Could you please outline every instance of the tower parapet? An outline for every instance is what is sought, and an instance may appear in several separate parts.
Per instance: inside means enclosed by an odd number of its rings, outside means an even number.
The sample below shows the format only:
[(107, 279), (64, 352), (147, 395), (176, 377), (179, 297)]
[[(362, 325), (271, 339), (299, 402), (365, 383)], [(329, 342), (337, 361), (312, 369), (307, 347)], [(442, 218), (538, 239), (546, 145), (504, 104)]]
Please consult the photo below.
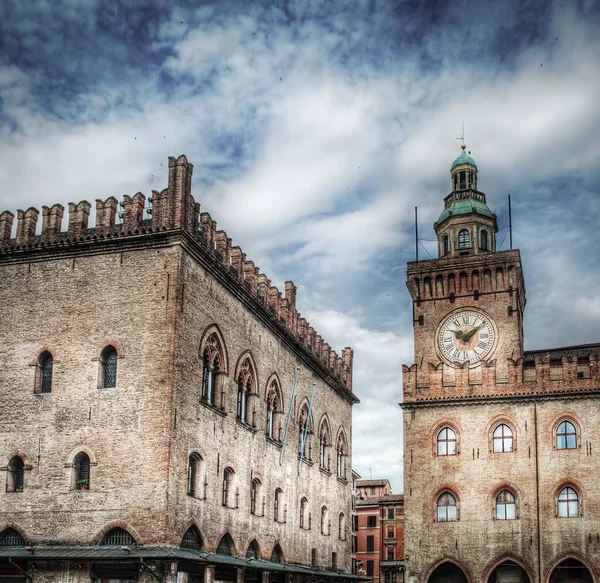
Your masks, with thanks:
[[(317, 336), (314, 330), (296, 309), (296, 286), (290, 281), (285, 282), (285, 296), (280, 292), (238, 246), (234, 246), (225, 231), (217, 229), (217, 224), (207, 212), (200, 214), (200, 204), (196, 203), (191, 193), (193, 167), (182, 154), (179, 158), (169, 157), (168, 187), (161, 191), (154, 191), (148, 199), (141, 191), (132, 196), (125, 194), (121, 203), (122, 212), (118, 212), (119, 202), (112, 195), (104, 201), (96, 200), (96, 224), (90, 228), (89, 221), (92, 205), (86, 200), (69, 204), (68, 228), (62, 232), (64, 208), (61, 204), (42, 207), (42, 227), (40, 236), (36, 234), (39, 211), (31, 206), (27, 211), (18, 210), (16, 236), (12, 238), (14, 215), (9, 210), (0, 213), (0, 258), (40, 252), (51, 253), (53, 248), (75, 247), (131, 236), (149, 235), (166, 231), (184, 233), (197, 243), (200, 251), (211, 258), (211, 264), (225, 276), (231, 284), (245, 290), (279, 327), (283, 328), (317, 365), (352, 395), (352, 367), (353, 351), (345, 347), (341, 357)], [(144, 210), (151, 217), (144, 219)], [(116, 223), (117, 216), (123, 221)]]

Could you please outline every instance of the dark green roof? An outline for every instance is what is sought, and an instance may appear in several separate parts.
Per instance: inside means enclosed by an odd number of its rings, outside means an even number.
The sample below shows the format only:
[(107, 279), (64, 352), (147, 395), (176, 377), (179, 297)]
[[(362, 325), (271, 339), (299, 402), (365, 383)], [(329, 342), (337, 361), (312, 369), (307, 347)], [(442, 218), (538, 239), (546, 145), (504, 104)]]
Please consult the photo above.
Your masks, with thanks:
[(474, 166), (477, 167), (475, 162), (473, 158), (471, 156), (467, 155), (465, 150), (463, 150), (458, 158), (456, 158), (452, 164), (451, 169), (451, 171), (455, 167), (461, 164), (469, 164)]
[(477, 213), (487, 217), (493, 218), (493, 214), (485, 203), (472, 199), (454, 201), (451, 205), (444, 209), (437, 222), (440, 223), (450, 216), (453, 215), (461, 215), (473, 213), (473, 209)]

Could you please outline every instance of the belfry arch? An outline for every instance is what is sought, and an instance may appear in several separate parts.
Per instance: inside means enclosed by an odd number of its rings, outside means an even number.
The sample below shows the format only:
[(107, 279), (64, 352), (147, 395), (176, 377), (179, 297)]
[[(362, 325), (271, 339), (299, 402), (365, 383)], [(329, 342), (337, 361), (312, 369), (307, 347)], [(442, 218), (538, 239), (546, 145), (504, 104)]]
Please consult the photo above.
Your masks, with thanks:
[(452, 561), (445, 561), (440, 564), (431, 571), (425, 582), (426, 583), (470, 583), (467, 576), (460, 566)]

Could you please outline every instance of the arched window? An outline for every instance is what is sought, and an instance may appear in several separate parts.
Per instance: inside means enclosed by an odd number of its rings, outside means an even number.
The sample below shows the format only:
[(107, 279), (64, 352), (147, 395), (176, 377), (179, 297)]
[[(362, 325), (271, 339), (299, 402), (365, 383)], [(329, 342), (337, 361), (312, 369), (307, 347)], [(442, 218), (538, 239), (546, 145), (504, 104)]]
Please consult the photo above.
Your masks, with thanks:
[(134, 540), (130, 533), (125, 530), (121, 528), (117, 527), (110, 530), (104, 535), (98, 544), (100, 546), (126, 546), (135, 544)]
[(259, 546), (256, 540), (253, 540), (249, 545), (245, 556), (246, 558), (250, 558), (259, 559), (260, 557), (260, 551)]
[(216, 550), (216, 554), (224, 555), (233, 556), (234, 552), (234, 547), (232, 539), (230, 535), (227, 532), (220, 540)]
[(337, 477), (342, 479), (346, 479), (346, 466), (345, 462), (346, 450), (346, 443), (344, 433), (340, 432), (336, 449), (337, 459), (336, 469)]
[(487, 230), (481, 230), (480, 235), (480, 248), (483, 250), (488, 250), (488, 234)]
[(456, 498), (449, 492), (444, 492), (439, 497), (437, 501), (437, 520), (440, 522), (457, 521), (457, 505)]
[(281, 489), (277, 488), (275, 491), (274, 500), (274, 520), (278, 522), (280, 518), (281, 506), (283, 498), (283, 493)]
[(180, 548), (184, 549), (197, 550), (202, 550), (202, 540), (200, 534), (194, 525), (187, 530), (182, 539), (181, 543)]
[(249, 424), (249, 416), (248, 407), (250, 394), (254, 391), (254, 382), (252, 366), (249, 358), (246, 358), (240, 368), (238, 379), (237, 419), (242, 423)]
[(457, 439), (455, 431), (449, 427), (444, 427), (439, 432), (437, 438), (437, 456), (452, 456), (457, 454)]
[(517, 519), (516, 510), (516, 500), (514, 494), (505, 488), (496, 496), (496, 519), (503, 520)]
[(308, 511), (308, 501), (304, 496), (301, 500), (300, 505), (300, 517), (299, 515), (300, 523), (300, 528), (305, 528), (307, 527), (306, 522), (306, 514)]
[(0, 533), (0, 547), (10, 547), (25, 546), (26, 544), (24, 539), (19, 532), (12, 528), (8, 528)]
[(74, 472), (74, 490), (90, 490), (90, 457), (84, 452), (80, 452), (75, 456), (73, 464)]
[(218, 394), (219, 390), (218, 383), (219, 375), (222, 371), (222, 348), (217, 334), (214, 333), (209, 336), (204, 345), (203, 358), (202, 395), (202, 400), (207, 403), (215, 406), (218, 401), (222, 403), (222, 395)]
[(470, 234), (468, 230), (466, 229), (462, 229), (459, 231), (458, 238), (458, 245), (459, 249), (465, 249), (470, 248)]
[(570, 518), (579, 516), (579, 497), (575, 489), (569, 486), (566, 486), (560, 492), (558, 498), (558, 517), (563, 517)]
[(222, 506), (228, 506), (230, 501), (230, 493), (232, 486), (233, 479), (234, 473), (232, 469), (228, 467), (224, 469), (223, 475), (222, 498)]
[(198, 497), (200, 493), (200, 474), (202, 458), (198, 453), (192, 453), (188, 459), (188, 476), (187, 493), (191, 496)]
[(326, 506), (323, 506), (321, 510), (321, 534), (327, 535), (329, 534), (328, 521), (328, 510)]
[(569, 421), (565, 420), (558, 425), (556, 432), (556, 449), (577, 449), (577, 432), (574, 424)]
[(8, 492), (22, 492), (24, 485), (24, 464), (23, 459), (19, 456), (14, 456), (9, 462), (8, 466), (6, 490)]
[(448, 235), (444, 235), (443, 240), (443, 254), (445, 255), (449, 253), (449, 239)]
[(51, 393), (52, 387), (53, 363), (53, 358), (49, 351), (44, 351), (39, 356), (37, 360), (36, 367), (35, 392), (44, 393)]
[(298, 451), (305, 458), (312, 461), (312, 425), (311, 416), (309, 412), (308, 404), (304, 403), (301, 409), (299, 419), (299, 438)]
[(260, 501), (259, 499), (260, 495), (261, 482), (256, 478), (251, 481), (251, 513), (257, 515), (258, 513), (258, 509)]
[(111, 345), (107, 345), (102, 351), (100, 355), (99, 386), (101, 388), (116, 388), (117, 370), (117, 352), (115, 347)]
[(327, 448), (329, 445), (329, 430), (328, 425), (326, 419), (324, 419), (321, 424), (319, 436), (319, 464), (320, 468), (324, 469), (329, 470), (330, 466), (330, 462), (329, 457), (327, 453)]
[(266, 405), (267, 409), (267, 416), (266, 433), (269, 438), (274, 439), (281, 440), (281, 427), (276, 428), (276, 418), (280, 408), (279, 389), (277, 381), (273, 379), (268, 388)]
[(271, 554), (270, 561), (270, 562), (275, 563), (282, 563), (283, 561), (283, 553), (278, 543), (274, 548)]
[(494, 429), (493, 436), (493, 451), (497, 453), (505, 453), (513, 451), (513, 433), (510, 427), (505, 424), (500, 424)]
[(346, 540), (346, 522), (344, 513), (340, 513), (339, 516), (339, 521), (338, 536), (340, 540)]

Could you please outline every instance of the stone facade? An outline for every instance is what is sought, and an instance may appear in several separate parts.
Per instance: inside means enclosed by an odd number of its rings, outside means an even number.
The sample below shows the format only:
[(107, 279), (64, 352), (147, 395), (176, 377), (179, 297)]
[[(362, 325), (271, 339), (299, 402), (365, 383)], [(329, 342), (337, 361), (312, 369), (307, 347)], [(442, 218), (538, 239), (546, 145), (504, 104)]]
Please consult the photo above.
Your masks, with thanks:
[[(34, 551), (38, 545), (96, 546), (113, 527), (125, 529), (139, 547), (180, 548), (185, 533), (192, 527), (204, 551), (214, 552), (226, 536), (232, 555), (244, 557), (254, 540), (258, 558), (269, 560), (276, 549), (282, 561), (349, 572), (351, 567), (351, 492), (352, 415), (352, 349), (346, 348), (339, 357), (296, 310), (296, 287), (288, 281), (283, 296), (205, 212), (191, 196), (192, 165), (183, 157), (169, 160), (169, 188), (152, 195), (151, 218), (143, 218), (148, 202), (141, 192), (122, 201), (122, 224), (116, 224), (118, 204), (114, 198), (96, 202), (96, 226), (88, 227), (90, 203), (69, 204), (69, 230), (62, 232), (63, 206), (43, 207), (41, 235), (36, 235), (37, 210), (19, 211), (16, 239), (11, 239), (12, 213), (0, 214), (0, 304), (5, 307), (0, 330), (0, 465), (9, 486), (15, 480), (11, 459), (22, 458), (21, 487), (0, 493), (0, 533), (13, 528)], [(33, 580), (89, 581), (92, 567), (84, 561), (77, 568), (67, 561), (47, 576), (39, 566)], [(213, 380), (214, 394), (206, 400), (207, 351), (214, 342), (220, 363)], [(116, 351), (116, 383), (104, 389), (108, 348)], [(90, 458), (88, 482), (76, 482), (81, 451)], [(303, 460), (298, 454), (314, 385)], [(51, 355), (51, 389), (42, 383), (47, 355)], [(156, 564), (156, 571), (169, 577), (167, 564)], [(285, 449), (282, 443), (289, 411), (290, 420)], [(152, 580), (152, 574), (142, 569), (140, 580)], [(295, 400), (289, 409), (297, 371)], [(239, 395), (244, 397), (244, 411), (241, 415)], [(305, 516), (300, 526), (301, 499)], [(228, 471), (227, 493), (223, 480)]]
[[(415, 364), (403, 367), (406, 576), (410, 583), (465, 581), (472, 583), (597, 581), (600, 576), (600, 489), (596, 477), (598, 462), (595, 458), (600, 429), (597, 412), (600, 393), (600, 344), (523, 352), (523, 311), (525, 307), (525, 291), (519, 251), (495, 251), (495, 215), (479, 204), (481, 192), (456, 188), (456, 175), (465, 170), (477, 176), (475, 162), (462, 155), (452, 170), (454, 198), (475, 203), (453, 213), (444, 212), (435, 227), (439, 237), (451, 234), (449, 250), (440, 239), (440, 259), (408, 263), (407, 285), (413, 301), (415, 348)], [(490, 347), (478, 342), (484, 329), (495, 335)], [(485, 249), (478, 233), (482, 226), (488, 228)], [(461, 229), (469, 229), (471, 236), (458, 239)], [(450, 314), (457, 323), (443, 326)]]

